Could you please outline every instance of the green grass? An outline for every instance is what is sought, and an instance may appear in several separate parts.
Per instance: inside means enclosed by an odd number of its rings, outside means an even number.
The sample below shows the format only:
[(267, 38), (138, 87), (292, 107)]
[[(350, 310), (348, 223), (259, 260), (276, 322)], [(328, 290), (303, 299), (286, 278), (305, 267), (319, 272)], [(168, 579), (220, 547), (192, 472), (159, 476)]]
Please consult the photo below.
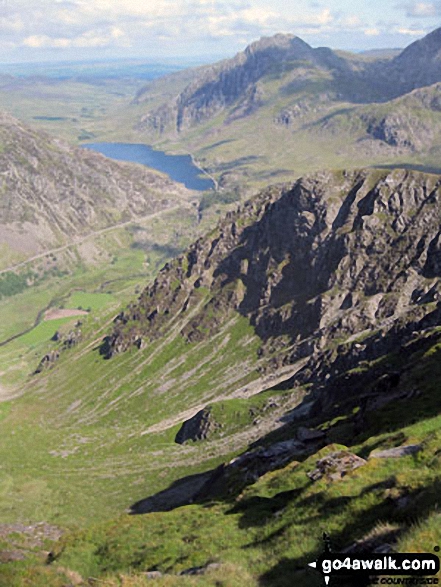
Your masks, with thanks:
[[(168, 513), (155, 513), (144, 516), (120, 518), (68, 536), (57, 551), (60, 555), (55, 563), (79, 572), (83, 577), (98, 576), (105, 585), (112, 585), (111, 578), (121, 574), (136, 577), (139, 573), (154, 569), (170, 575), (168, 585), (182, 585), (176, 574), (183, 570), (215, 561), (228, 566), (236, 566), (239, 573), (248, 576), (249, 585), (290, 586), (294, 575), (298, 586), (321, 585), (320, 577), (307, 571), (307, 564), (316, 558), (322, 549), (322, 531), (330, 533), (335, 551), (368, 534), (381, 536), (388, 528), (397, 528), (400, 535), (400, 552), (431, 552), (439, 539), (439, 513), (426, 513), (437, 504), (437, 492), (429, 490), (437, 478), (436, 469), (429, 464), (433, 454), (431, 450), (420, 460), (410, 457), (404, 459), (374, 460), (338, 482), (330, 483), (324, 479), (313, 484), (305, 474), (314, 468), (316, 460), (338, 447), (331, 446), (299, 464), (293, 463), (277, 471), (267, 474), (246, 489), (237, 500), (184, 507)], [(418, 511), (412, 504), (409, 511), (394, 511), (387, 500), (408, 492), (416, 498), (428, 491), (424, 507), (419, 511), (420, 523), (408, 523)], [(440, 417), (431, 420), (431, 426), (440, 432)], [(417, 427), (407, 431), (417, 436), (423, 431)], [(145, 585), (139, 574), (140, 585)]]
[(42, 322), (39, 324), (28, 333), (20, 337), (19, 342), (24, 345), (32, 349), (41, 343), (45, 342), (49, 342), (59, 327), (68, 323), (72, 323), (73, 326), (78, 319), (78, 318), (66, 317), (68, 318), (61, 318)]
[(80, 292), (73, 292), (62, 305), (66, 308), (80, 309), (90, 311), (95, 311), (103, 309), (111, 303), (115, 302), (115, 298), (112, 294)]
[[(73, 80), (57, 81), (40, 79), (32, 84), (32, 89), (25, 79), (21, 85), (18, 81), (6, 91), (0, 89), (0, 107), (30, 124), (73, 143), (95, 136), (95, 125), (100, 123), (106, 116), (111, 115), (118, 109), (129, 102), (136, 92), (143, 84), (142, 80), (125, 80), (124, 84), (117, 80), (108, 80), (101, 84), (92, 84), (77, 82)], [(59, 100), (62, 93), (63, 99)]]
[(285, 400), (292, 397), (292, 391), (284, 391), (271, 390), (257, 394), (248, 399), (233, 399), (216, 402), (210, 406), (210, 415), (212, 419), (217, 426), (208, 439), (215, 441), (220, 438), (239, 432), (268, 416), (273, 410), (283, 404)]
[[(154, 278), (157, 272), (170, 258), (172, 245), (178, 249), (186, 246), (200, 231), (204, 231), (204, 223), (196, 226), (195, 213), (185, 210), (165, 212), (162, 216), (137, 222), (138, 231), (133, 231), (133, 225), (107, 232), (91, 238), (100, 253), (96, 259), (88, 260), (81, 257), (75, 246), (57, 255), (57, 271), (46, 272), (44, 258), (29, 263), (21, 269), (23, 277), (33, 272), (41, 276), (34, 284), (21, 292), (0, 300), (2, 319), (0, 326), (0, 344), (14, 337), (19, 337), (6, 344), (0, 345), (0, 384), (12, 390), (25, 384), (29, 373), (37, 366), (41, 358), (53, 345), (47, 342), (46, 329), (53, 327), (43, 326), (29, 333), (41, 319), (45, 309), (65, 307), (92, 309), (93, 329), (97, 327), (102, 315), (109, 314), (109, 321), (122, 306), (135, 299), (148, 282)], [(151, 245), (148, 251), (134, 247), (140, 234), (147, 234)], [(26, 332), (30, 336), (20, 337)]]
[[(234, 456), (230, 448), (220, 449), (217, 441), (179, 446), (173, 442), (179, 424), (154, 434), (139, 434), (149, 425), (186, 407), (200, 397), (209, 380), (218, 380), (232, 359), (228, 346), (210, 355), (205, 344), (187, 345), (180, 337), (163, 346), (157, 341), (143, 351), (132, 351), (105, 362), (93, 352), (85, 353), (82, 345), (63, 361), (70, 367), (68, 381), (62, 362), (49, 377), (32, 381), (33, 394), (11, 403), (2, 420), (0, 515), (3, 520), (46, 519), (59, 524), (85, 526), (68, 535), (56, 549), (57, 561), (45, 570), (36, 562), (8, 566), (8, 585), (19, 585), (24, 576), (45, 576), (48, 586), (58, 586), (60, 568), (72, 570), (84, 577), (96, 577), (110, 587), (118, 584), (140, 586), (152, 584), (139, 573), (156, 569), (169, 575), (156, 584), (184, 585), (177, 573), (194, 566), (218, 562), (241, 578), (245, 586), (291, 586), (293, 575), (299, 587), (321, 584), (320, 578), (307, 571), (307, 563), (315, 559), (322, 549), (322, 531), (330, 533), (336, 551), (368, 535), (380, 536), (391, 527), (398, 532), (400, 551), (421, 552), (439, 541), (439, 444), (441, 440), (441, 415), (438, 380), (441, 351), (437, 341), (402, 358), (408, 368), (400, 383), (403, 391), (417, 387), (422, 394), (404, 401), (394, 401), (369, 414), (362, 433), (348, 430), (359, 412), (353, 404), (342, 402), (328, 418), (319, 415), (303, 424), (325, 428), (334, 439), (346, 437), (348, 449), (366, 458), (373, 450), (409, 443), (421, 443), (424, 449), (416, 455), (398, 459), (374, 459), (337, 482), (324, 478), (312, 483), (307, 475), (320, 457), (341, 447), (335, 443), (298, 463), (294, 462), (267, 474), (229, 497), (202, 504), (194, 504), (171, 512), (110, 519), (129, 505), (187, 475), (213, 468)], [(247, 400), (226, 400), (213, 405), (213, 414), (230, 434), (252, 425), (250, 409), (263, 410), (270, 398), (289, 397), (290, 392), (271, 390)], [(227, 326), (234, 348), (250, 334), (249, 327), (242, 320)], [(374, 374), (373, 383), (401, 359), (398, 355), (365, 366)], [(200, 585), (235, 585), (231, 575), (219, 573), (195, 580)], [(210, 359), (193, 382), (184, 376), (197, 367), (196, 352), (200, 363)], [(278, 431), (281, 440), (293, 437), (297, 424)], [(402, 496), (411, 497), (403, 508), (392, 506)], [(158, 385), (168, 381), (175, 383), (158, 394)], [(175, 360), (181, 355), (187, 363), (187, 370)], [(80, 398), (83, 404), (64, 412)], [(120, 397), (113, 411), (107, 405)], [(143, 393), (131, 395), (141, 384)], [(87, 378), (93, 381), (91, 390), (86, 387)]]

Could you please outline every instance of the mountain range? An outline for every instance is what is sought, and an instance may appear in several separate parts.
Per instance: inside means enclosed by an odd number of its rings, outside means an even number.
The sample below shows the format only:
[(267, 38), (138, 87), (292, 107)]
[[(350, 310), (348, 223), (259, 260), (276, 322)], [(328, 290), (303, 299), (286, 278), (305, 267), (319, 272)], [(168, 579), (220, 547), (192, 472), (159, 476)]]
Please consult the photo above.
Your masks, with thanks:
[(437, 103), (441, 78), (441, 29), (437, 29), (389, 59), (351, 54), (324, 48), (313, 48), (296, 36), (281, 34), (255, 42), (231, 59), (186, 72), (186, 80), (179, 73), (152, 82), (139, 91), (134, 101), (132, 114), (136, 131), (146, 140), (171, 150), (186, 149), (192, 151), (200, 162), (226, 186), (251, 184), (258, 185), (323, 168), (355, 167), (380, 164), (438, 167), (440, 119)]

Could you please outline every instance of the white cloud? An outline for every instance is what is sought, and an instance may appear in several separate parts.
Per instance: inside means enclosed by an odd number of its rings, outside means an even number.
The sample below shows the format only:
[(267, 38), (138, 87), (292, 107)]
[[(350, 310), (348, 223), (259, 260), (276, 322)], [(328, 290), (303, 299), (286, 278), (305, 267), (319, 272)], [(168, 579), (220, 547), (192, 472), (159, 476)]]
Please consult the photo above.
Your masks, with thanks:
[(0, 32), (4, 34), (13, 33), (19, 33), (23, 31), (25, 27), (23, 20), (20, 15), (14, 14), (9, 17), (0, 18)]
[[(327, 25), (331, 23), (334, 19), (330, 9), (326, 8), (320, 13), (315, 16), (315, 20), (317, 24), (323, 25)], [(314, 17), (313, 20), (314, 22)]]
[(38, 48), (39, 48), (47, 46), (47, 43), (51, 41), (51, 39), (45, 35), (33, 35), (24, 39), (22, 44), (27, 47)]
[(349, 16), (344, 17), (342, 21), (342, 25), (347, 28), (352, 29), (358, 28), (362, 26), (363, 22), (361, 18), (357, 15), (347, 15)]
[(377, 28), (370, 28), (364, 30), (364, 34), (367, 36), (379, 36), (380, 34), (380, 30)]
[(404, 27), (400, 27), (395, 31), (402, 35), (406, 35), (418, 37), (423, 35), (427, 32), (422, 29), (419, 30), (406, 28)]
[(413, 2), (406, 5), (407, 11), (407, 15), (411, 17), (431, 17), (435, 16), (440, 13), (439, 3), (431, 2)]
[(124, 37), (124, 32), (117, 27), (113, 27), (104, 33), (95, 33), (91, 31), (87, 32), (82, 35), (73, 38), (59, 37), (51, 37), (47, 35), (31, 35), (23, 40), (23, 46), (33, 48), (58, 48), (62, 49), (73, 48), (88, 48), (105, 47), (111, 44), (117, 39)]
[[(408, 15), (412, 13), (414, 17), (430, 17), (436, 9), (440, 15), (441, 0), (383, 0), (381, 15), (389, 24), (378, 21), (380, 11), (368, 3), (358, 6), (356, 0), (340, 0), (313, 2), (309, 0), (297, 0), (293, 3), (274, 0), (270, 3), (263, 0), (0, 0), (6, 7), (0, 14), (0, 35), (2, 41), (12, 43), (19, 49), (25, 47), (37, 54), (37, 49), (104, 48), (120, 53), (130, 45), (133, 49), (132, 54), (179, 55), (183, 52), (197, 54), (206, 51), (233, 53), (257, 38), (283, 32), (297, 34), (312, 44), (328, 44), (335, 47), (341, 46), (340, 40), (344, 39), (346, 46), (357, 47), (364, 38), (366, 44), (379, 41), (383, 45), (388, 35), (394, 36), (390, 46), (396, 46), (397, 39), (422, 33)], [(401, 18), (396, 17), (397, 8), (401, 10)]]

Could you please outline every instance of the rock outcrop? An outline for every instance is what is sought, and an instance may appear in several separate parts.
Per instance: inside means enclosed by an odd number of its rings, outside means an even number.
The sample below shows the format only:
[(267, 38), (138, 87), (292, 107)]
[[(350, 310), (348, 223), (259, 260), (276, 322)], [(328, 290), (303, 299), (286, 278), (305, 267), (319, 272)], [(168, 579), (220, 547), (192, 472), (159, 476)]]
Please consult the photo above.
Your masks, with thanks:
[(81, 329), (77, 328), (68, 332), (64, 335), (62, 335), (57, 331), (52, 339), (59, 343), (58, 347), (45, 354), (33, 374), (38, 374), (49, 369), (53, 368), (60, 357), (63, 351), (73, 348), (81, 341), (82, 337)]
[(328, 481), (337, 481), (341, 479), (349, 473), (354, 470), (365, 465), (368, 461), (354, 454), (347, 450), (340, 450), (331, 453), (318, 460), (316, 464), (316, 469), (308, 473), (308, 477), (315, 482), (325, 477)]
[[(392, 171), (327, 172), (299, 180), (290, 188), (271, 188), (226, 217), (209, 236), (198, 240), (184, 255), (165, 266), (154, 283), (141, 294), (139, 301), (116, 318), (113, 332), (107, 339), (104, 352), (110, 357), (138, 343), (139, 339), (152, 340), (165, 333), (173, 316), (175, 327), (181, 321), (181, 334), (189, 343), (209, 339), (228, 316), (238, 313), (247, 318), (261, 340), (260, 358), (268, 357), (267, 370), (272, 371), (310, 356), (315, 363), (313, 375), (317, 381), (332, 361), (342, 370), (362, 359), (372, 358), (394, 342), (393, 332), (404, 326), (409, 331), (438, 323), (440, 316), (435, 302), (440, 294), (439, 227), (441, 180), (436, 176), (400, 170)], [(366, 339), (360, 344), (354, 339), (337, 358), (333, 353), (340, 343), (363, 332)]]
[(175, 438), (175, 442), (179, 444), (183, 444), (188, 441), (198, 441), (207, 439), (219, 426), (213, 418), (211, 412), (211, 408), (208, 407), (201, 410), (190, 419), (183, 423)]

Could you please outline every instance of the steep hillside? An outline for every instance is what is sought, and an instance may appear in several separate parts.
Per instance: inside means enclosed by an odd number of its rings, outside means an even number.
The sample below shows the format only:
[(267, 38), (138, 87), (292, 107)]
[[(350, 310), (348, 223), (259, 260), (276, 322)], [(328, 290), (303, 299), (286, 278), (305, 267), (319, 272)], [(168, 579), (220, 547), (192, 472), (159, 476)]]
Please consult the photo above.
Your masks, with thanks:
[(88, 235), (178, 206), (187, 206), (192, 194), (183, 187), (170, 181), (166, 176), (139, 166), (114, 162), (90, 151), (73, 148), (42, 133), (32, 130), (6, 114), (2, 114), (0, 120), (0, 162), (1, 176), (0, 225), (1, 229), (0, 244), (4, 251), (2, 268), (12, 265), (11, 261), (22, 260), (76, 242)]
[(433, 84), (441, 80), (441, 28), (438, 28), (422, 39), (413, 43), (409, 46), (399, 55), (394, 58), (384, 69), (384, 74), (389, 80), (390, 94), (395, 96), (405, 94), (412, 90)]
[(441, 84), (437, 83), (433, 85), (415, 90), (403, 96), (381, 104), (354, 107), (343, 112), (337, 112), (317, 122), (311, 127), (319, 130), (323, 137), (331, 137), (335, 135), (346, 135), (352, 138), (352, 146), (369, 157), (376, 151), (380, 150), (383, 156), (387, 158), (416, 156), (429, 155), (435, 161), (441, 145)]
[(219, 112), (229, 108), (234, 104), (234, 108), (230, 116), (230, 121), (249, 115), (265, 101), (265, 93), (259, 83), (265, 76), (282, 77), (292, 86), (310, 86), (328, 77), (333, 80), (329, 73), (333, 71), (335, 75), (344, 71), (350, 71), (350, 64), (327, 48), (314, 49), (298, 37), (280, 34), (270, 38), (264, 38), (252, 44), (232, 59), (221, 62), (213, 66), (203, 68), (171, 104), (145, 117), (142, 121), (142, 125), (163, 132), (168, 129), (179, 133), (197, 124), (214, 117)]
[[(190, 342), (208, 339), (229, 313), (237, 313), (247, 318), (262, 342), (261, 354), (271, 356), (274, 352), (279, 365), (301, 358), (362, 331), (385, 327), (408, 316), (421, 317), (433, 310), (428, 303), (438, 300), (437, 242), (439, 227), (439, 177), (399, 170), (395, 172), (361, 171), (338, 173), (329, 172), (302, 179), (287, 190), (270, 189), (227, 218), (208, 239), (200, 239), (186, 254), (165, 267), (153, 285), (141, 295), (139, 302), (119, 317), (109, 342), (109, 357), (135, 343), (142, 346), (168, 329), (168, 321), (197, 312), (180, 332)], [(200, 308), (202, 290), (207, 298)]]
[[(384, 101), (405, 94), (414, 89), (431, 85), (441, 80), (440, 58), (441, 50), (441, 29), (437, 29), (423, 39), (414, 43), (394, 58), (372, 59), (357, 58), (351, 54), (337, 53), (325, 47), (314, 49), (297, 36), (280, 34), (254, 42), (233, 58), (194, 72), (194, 77), (186, 87), (166, 105), (144, 117), (140, 126), (162, 133), (168, 130), (179, 133), (216, 116), (220, 112), (234, 107), (229, 114), (229, 122), (251, 114), (268, 100), (268, 88), (261, 86), (267, 77), (273, 80), (283, 79), (283, 85), (270, 88), (280, 94), (293, 97), (306, 90), (308, 94), (326, 93), (328, 101), (371, 102)], [(139, 93), (137, 102), (142, 95), (144, 100), (150, 95), (147, 89)]]
[[(59, 355), (49, 368), (30, 375), (22, 397), (2, 405), (1, 481), (6, 490), (0, 494), (0, 554), (7, 563), (0, 570), (0, 586), (76, 584), (81, 586), (97, 580), (110, 587), (156, 585), (271, 586), (320, 586), (323, 580), (306, 568), (322, 551), (322, 532), (329, 533), (336, 551), (431, 552), (441, 538), (439, 520), (439, 451), (440, 429), (439, 364), (441, 327), (440, 252), (441, 177), (403, 170), (317, 173), (285, 187), (272, 188), (253, 198), (161, 271), (154, 283), (143, 291), (138, 300), (112, 320), (111, 312), (83, 319), (80, 337), (72, 346), (73, 334), (48, 340), (45, 348)], [(35, 542), (34, 527), (52, 543), (49, 556)], [(55, 546), (57, 526), (87, 526), (68, 534)], [(121, 516), (125, 511), (145, 516)]]

